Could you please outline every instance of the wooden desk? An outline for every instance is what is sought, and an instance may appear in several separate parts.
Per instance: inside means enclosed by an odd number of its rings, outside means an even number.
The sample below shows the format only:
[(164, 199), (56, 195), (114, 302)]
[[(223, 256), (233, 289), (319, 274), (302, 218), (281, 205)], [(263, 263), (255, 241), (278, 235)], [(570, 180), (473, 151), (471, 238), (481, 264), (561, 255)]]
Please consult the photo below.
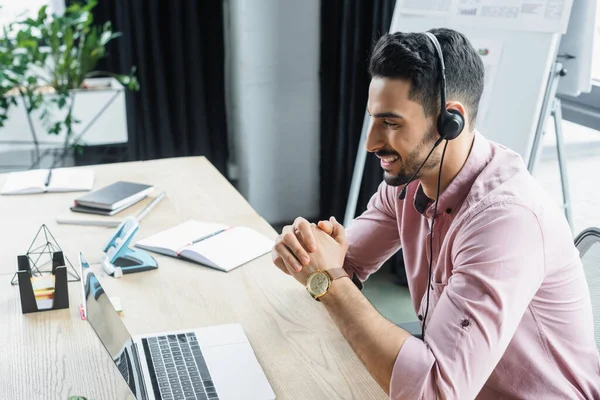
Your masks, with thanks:
[[(104, 274), (98, 265), (92, 265), (108, 294), (120, 297), (124, 310), (123, 320), (132, 334), (191, 328), (228, 323), (241, 323), (278, 399), (385, 399), (384, 393), (370, 376), (337, 329), (323, 306), (312, 300), (298, 283), (275, 268), (267, 255), (233, 271), (226, 273), (176, 259), (155, 255), (160, 269), (114, 279)], [(78, 193), (21, 196), (0, 196), (0, 219), (4, 225), (0, 235), (0, 399), (65, 399), (70, 395), (79, 395), (98, 400), (129, 399), (127, 389), (117, 370), (88, 323), (80, 319), (78, 309), (81, 300), (79, 282), (69, 283), (70, 309), (23, 315), (20, 309), (18, 287), (9, 284), (16, 267), (16, 255), (25, 252), (41, 224), (46, 224), (76, 267), (78, 251), (82, 250), (90, 263), (98, 263), (102, 254), (101, 248), (114, 230), (105, 228), (57, 225), (54, 217), (66, 211)], [(205, 158), (196, 157), (97, 166), (95, 189), (118, 179), (152, 183), (166, 190), (168, 196), (143, 220), (135, 241), (190, 218), (225, 223), (246, 225), (274, 238), (277, 234), (251, 207)], [(0, 175), (0, 188), (5, 178)]]

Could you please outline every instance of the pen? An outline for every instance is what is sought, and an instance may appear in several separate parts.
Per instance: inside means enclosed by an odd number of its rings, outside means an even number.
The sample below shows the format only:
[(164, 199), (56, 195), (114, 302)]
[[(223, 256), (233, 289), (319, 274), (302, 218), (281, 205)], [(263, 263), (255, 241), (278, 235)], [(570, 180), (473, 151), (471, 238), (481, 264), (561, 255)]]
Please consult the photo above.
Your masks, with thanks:
[(156, 205), (165, 197), (166, 193), (165, 191), (162, 191), (158, 196), (141, 211), (136, 217), (139, 223)]
[(81, 220), (73, 219), (73, 220), (66, 218), (57, 218), (57, 223), (60, 224), (78, 225), (85, 226), (111, 227), (117, 228), (123, 221), (117, 220), (111, 220), (107, 221), (99, 220)]
[(49, 168), (48, 173), (45, 184), (46, 188), (50, 183), (52, 175), (52, 169), (50, 169)]
[(228, 227), (209, 234), (196, 239), (189, 243), (183, 246), (176, 252), (177, 256), (178, 258), (180, 253), (180, 252), (187, 247), (188, 247), (196, 243), (200, 242), (217, 235), (228, 230), (233, 228), (233, 226)]
[(227, 229), (222, 229), (194, 240), (187, 246), (192, 245), (205, 240), (212, 237), (217, 235), (225, 231), (230, 228), (225, 228)]

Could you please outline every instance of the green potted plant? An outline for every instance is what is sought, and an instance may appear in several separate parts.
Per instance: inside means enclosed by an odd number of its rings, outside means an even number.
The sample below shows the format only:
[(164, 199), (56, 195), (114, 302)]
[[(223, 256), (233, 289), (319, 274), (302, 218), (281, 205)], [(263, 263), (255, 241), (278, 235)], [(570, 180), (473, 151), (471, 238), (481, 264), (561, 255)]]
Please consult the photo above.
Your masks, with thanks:
[(48, 134), (55, 135), (66, 132), (62, 149), (54, 160), (52, 167), (62, 164), (71, 149), (79, 145), (73, 134), (74, 125), (79, 122), (72, 113), (77, 93), (87, 89), (86, 83), (88, 79), (98, 77), (112, 77), (128, 90), (140, 90), (135, 74), (135, 67), (126, 75), (115, 74), (108, 72), (95, 70), (99, 60), (106, 56), (106, 46), (112, 40), (120, 36), (120, 32), (114, 32), (110, 21), (101, 26), (94, 25), (92, 10), (97, 5), (97, 0), (90, 0), (83, 4), (71, 4), (62, 15), (48, 14), (46, 5), (40, 8), (36, 17), (14, 22), (5, 29), (0, 40), (0, 128), (2, 128), (9, 115), (8, 110), (17, 103), (16, 99), (20, 97), (26, 111), (35, 151), (35, 161), (32, 167), (36, 167), (47, 153), (40, 154), (38, 134), (35, 130), (32, 118), (36, 110)]

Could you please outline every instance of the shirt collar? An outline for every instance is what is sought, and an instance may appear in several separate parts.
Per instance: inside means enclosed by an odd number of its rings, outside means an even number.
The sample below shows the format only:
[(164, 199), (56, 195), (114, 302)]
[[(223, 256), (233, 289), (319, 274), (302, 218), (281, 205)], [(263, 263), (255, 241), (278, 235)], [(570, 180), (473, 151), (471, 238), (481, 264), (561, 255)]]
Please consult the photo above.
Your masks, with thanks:
[[(438, 213), (444, 213), (451, 214), (456, 212), (467, 196), (475, 180), (488, 163), (491, 153), (490, 143), (477, 131), (475, 131), (472, 147), (468, 157), (464, 165), (457, 175), (446, 189), (440, 196), (438, 206)], [(429, 218), (433, 216), (434, 208), (435, 205), (433, 200), (427, 197), (423, 190), (420, 181), (414, 199), (414, 206), (417, 211)]]
[(433, 200), (428, 197), (424, 192), (421, 183), (419, 182), (415, 195), (414, 200), (414, 206), (417, 212), (424, 214), (428, 207), (432, 202)]

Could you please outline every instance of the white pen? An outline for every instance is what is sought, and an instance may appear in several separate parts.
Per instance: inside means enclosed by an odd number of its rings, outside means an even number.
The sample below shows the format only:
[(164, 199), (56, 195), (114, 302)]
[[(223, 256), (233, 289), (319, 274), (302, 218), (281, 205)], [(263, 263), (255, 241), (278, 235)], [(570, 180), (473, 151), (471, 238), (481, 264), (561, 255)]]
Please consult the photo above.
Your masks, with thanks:
[(136, 217), (136, 218), (138, 222), (142, 220), (161, 200), (165, 197), (166, 193), (165, 191), (162, 191), (158, 196), (141, 211)]
[(63, 218), (57, 218), (57, 223), (60, 224), (75, 225), (88, 226), (111, 227), (115, 228), (119, 226), (122, 221), (116, 221), (112, 220), (108, 221), (98, 220), (82, 220)]

